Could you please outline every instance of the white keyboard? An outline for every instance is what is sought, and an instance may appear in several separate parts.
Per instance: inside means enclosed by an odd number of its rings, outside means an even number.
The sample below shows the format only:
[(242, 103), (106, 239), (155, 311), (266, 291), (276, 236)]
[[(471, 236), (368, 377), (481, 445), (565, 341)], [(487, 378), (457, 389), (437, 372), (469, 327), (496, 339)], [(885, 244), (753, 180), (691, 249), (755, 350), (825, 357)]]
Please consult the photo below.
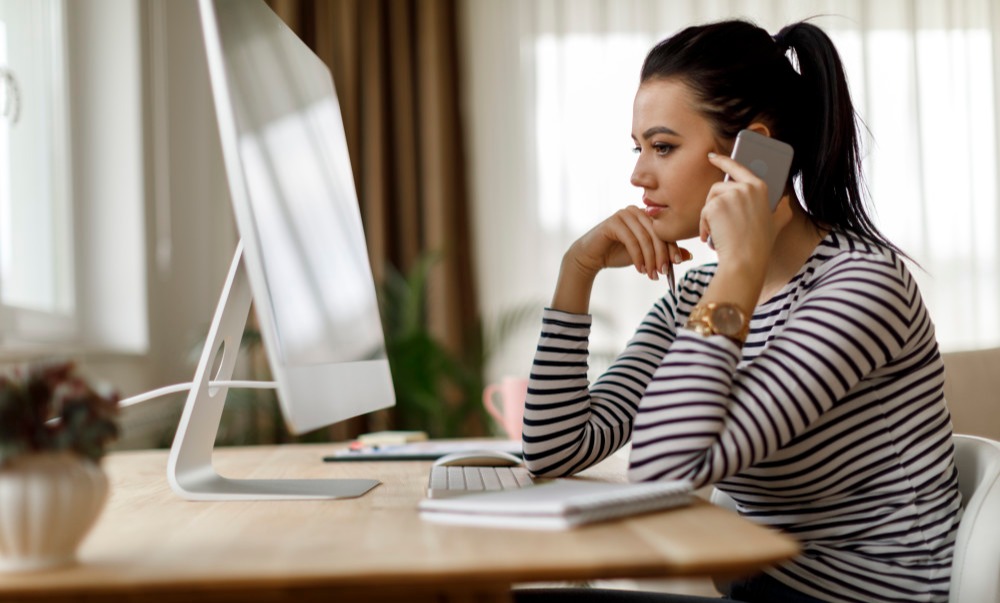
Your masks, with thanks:
[(427, 498), (441, 498), (479, 492), (521, 488), (536, 483), (524, 466), (444, 466), (434, 465), (429, 476)]

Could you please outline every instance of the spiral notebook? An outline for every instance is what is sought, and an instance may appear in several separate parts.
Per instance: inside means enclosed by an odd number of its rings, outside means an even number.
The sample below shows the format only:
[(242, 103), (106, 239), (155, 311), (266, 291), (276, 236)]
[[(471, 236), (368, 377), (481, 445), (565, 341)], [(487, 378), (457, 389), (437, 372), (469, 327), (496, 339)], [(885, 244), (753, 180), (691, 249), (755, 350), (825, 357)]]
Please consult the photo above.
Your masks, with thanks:
[(692, 488), (690, 482), (678, 480), (643, 483), (610, 483), (569, 479), (517, 489), (451, 498), (421, 500), (419, 507), (421, 518), (431, 522), (493, 527), (560, 530), (572, 528), (580, 525), (687, 505), (691, 502)]

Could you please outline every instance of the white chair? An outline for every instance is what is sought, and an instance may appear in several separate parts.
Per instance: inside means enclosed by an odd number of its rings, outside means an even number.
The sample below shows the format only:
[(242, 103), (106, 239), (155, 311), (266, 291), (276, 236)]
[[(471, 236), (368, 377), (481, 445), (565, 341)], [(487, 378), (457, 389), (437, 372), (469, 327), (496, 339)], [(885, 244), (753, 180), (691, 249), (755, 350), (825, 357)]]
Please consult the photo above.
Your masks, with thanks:
[(955, 435), (956, 463), (959, 473), (959, 487), (963, 498), (964, 514), (957, 534), (950, 591), (950, 603), (1000, 603), (1000, 442), (980, 437), (965, 435)]
[[(959, 474), (959, 488), (962, 493), (964, 512), (956, 538), (949, 603), (1000, 603), (1000, 442), (980, 437), (955, 434), (954, 439), (956, 464)], [(734, 501), (723, 492), (713, 489), (710, 500), (715, 504), (736, 511)], [(722, 588), (724, 584), (717, 581), (717, 587)]]

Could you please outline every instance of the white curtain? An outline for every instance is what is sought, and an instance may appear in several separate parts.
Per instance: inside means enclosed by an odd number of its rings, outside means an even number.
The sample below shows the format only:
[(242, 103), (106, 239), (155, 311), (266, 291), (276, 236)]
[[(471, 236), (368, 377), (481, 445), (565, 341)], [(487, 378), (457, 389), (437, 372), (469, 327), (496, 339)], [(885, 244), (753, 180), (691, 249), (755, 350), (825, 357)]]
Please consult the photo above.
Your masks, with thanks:
[[(871, 135), (865, 137), (866, 171), (876, 222), (886, 235), (917, 261), (914, 271), (933, 316), (943, 351), (1000, 346), (1000, 214), (998, 200), (997, 70), (1000, 65), (1000, 7), (992, 0), (729, 0), (515, 0), (500, 2), (465, 0), (464, 8), (466, 117), (471, 160), (480, 297), (487, 324), (526, 302), (548, 303), (563, 251), (581, 234), (620, 207), (638, 203), (642, 194), (628, 183), (634, 159), (630, 137), (631, 105), (643, 56), (655, 42), (685, 26), (730, 17), (748, 18), (773, 33), (785, 24), (810, 17), (834, 39), (845, 63), (856, 106)], [(627, 340), (642, 315), (666, 287), (665, 281), (651, 282), (626, 269), (600, 275), (592, 298), (595, 350), (608, 357)], [(491, 364), (492, 375), (528, 373), (538, 326), (533, 324), (508, 342)], [(712, 260), (711, 251), (694, 242), (695, 264)], [(602, 370), (600, 356), (591, 370)]]

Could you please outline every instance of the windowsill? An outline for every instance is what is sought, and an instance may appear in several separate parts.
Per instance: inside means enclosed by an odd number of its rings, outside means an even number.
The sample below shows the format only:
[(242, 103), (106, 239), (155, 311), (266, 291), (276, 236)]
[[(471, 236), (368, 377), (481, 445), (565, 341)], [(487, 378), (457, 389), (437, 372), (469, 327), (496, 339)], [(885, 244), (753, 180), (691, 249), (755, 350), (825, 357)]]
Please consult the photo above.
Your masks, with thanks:
[(72, 344), (42, 344), (8, 343), (0, 346), (0, 363), (16, 363), (55, 359), (134, 359), (144, 357), (147, 352), (117, 350), (92, 346)]

